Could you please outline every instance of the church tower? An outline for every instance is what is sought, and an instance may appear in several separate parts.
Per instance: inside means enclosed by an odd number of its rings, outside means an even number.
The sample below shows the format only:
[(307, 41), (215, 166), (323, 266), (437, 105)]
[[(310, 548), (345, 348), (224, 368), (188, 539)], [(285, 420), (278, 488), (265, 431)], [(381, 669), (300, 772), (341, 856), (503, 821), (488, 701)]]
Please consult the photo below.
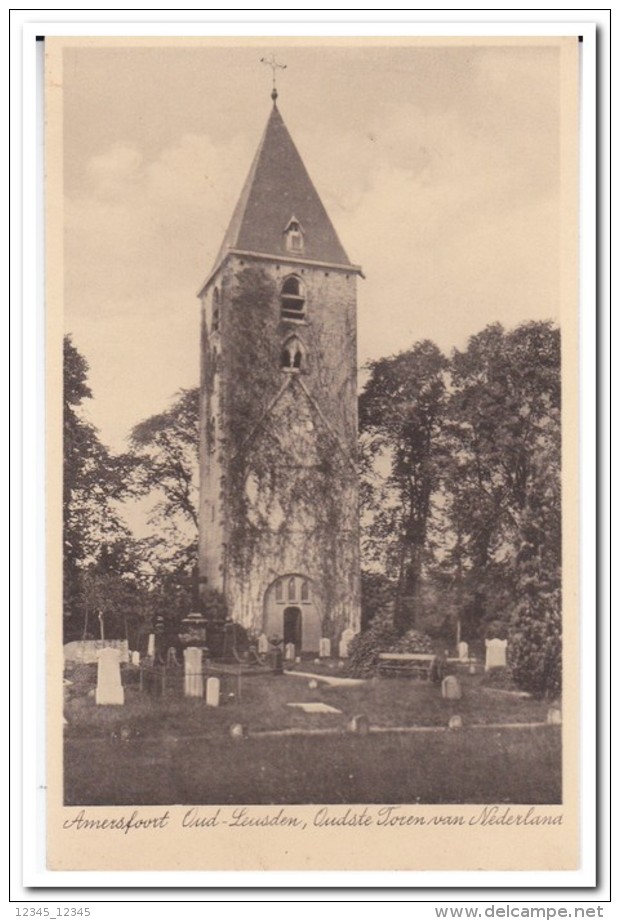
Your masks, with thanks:
[(330, 637), (333, 649), (346, 628), (358, 632), (360, 620), (360, 578), (357, 468), (356, 283), (361, 269), (349, 261), (279, 112), (273, 90), (273, 108), (213, 268), (200, 290), (201, 322), (199, 580), (203, 597), (211, 587), (224, 593), (230, 616), (252, 633), (281, 637), (302, 652), (317, 653), (321, 637)]

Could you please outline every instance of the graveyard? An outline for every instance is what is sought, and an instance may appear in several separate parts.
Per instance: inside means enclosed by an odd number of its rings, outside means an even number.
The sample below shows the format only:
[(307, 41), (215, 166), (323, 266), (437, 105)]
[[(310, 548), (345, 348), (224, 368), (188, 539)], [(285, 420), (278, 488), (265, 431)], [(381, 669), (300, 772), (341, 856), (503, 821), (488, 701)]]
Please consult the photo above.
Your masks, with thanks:
[[(509, 686), (504, 669), (453, 661), (442, 681), (429, 675), (379, 669), (371, 678), (351, 679), (347, 659), (329, 656), (253, 667), (212, 661), (198, 667), (191, 654), (165, 668), (131, 656), (121, 666), (119, 650), (102, 649), (94, 662), (68, 662), (65, 673), (65, 801), (67, 805), (128, 804), (464, 803), (556, 803), (561, 801), (561, 733), (559, 709)], [(117, 660), (110, 680), (107, 659)]]

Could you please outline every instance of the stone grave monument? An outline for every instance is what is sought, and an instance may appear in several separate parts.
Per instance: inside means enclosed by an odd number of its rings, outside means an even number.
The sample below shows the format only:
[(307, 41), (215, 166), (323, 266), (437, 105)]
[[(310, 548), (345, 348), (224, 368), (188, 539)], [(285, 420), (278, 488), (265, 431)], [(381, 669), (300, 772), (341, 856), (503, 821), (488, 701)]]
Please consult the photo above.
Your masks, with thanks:
[(195, 647), (189, 647), (184, 650), (184, 692), (186, 697), (202, 697), (204, 692), (203, 687), (202, 664), (202, 649)]
[(284, 656), (285, 660), (289, 662), (295, 660), (295, 643), (286, 643), (284, 651)]
[(258, 637), (258, 653), (261, 655), (267, 655), (270, 649), (270, 644), (268, 638), (264, 632)]
[(485, 671), (495, 668), (501, 668), (506, 667), (506, 660), (507, 640), (502, 640), (495, 638), (490, 640), (488, 639), (485, 641), (486, 649)]
[(97, 679), (97, 684), (95, 698), (97, 705), (124, 705), (124, 692), (121, 681), (120, 670), (120, 655), (118, 649), (108, 647), (101, 650), (98, 660)]
[(322, 637), (319, 643), (319, 658), (329, 658), (331, 655), (331, 643), (330, 638)]
[(220, 698), (220, 679), (214, 676), (207, 678), (206, 687), (206, 702), (207, 706), (218, 707)]
[(349, 645), (356, 633), (350, 628), (346, 628), (343, 632), (341, 636), (339, 647), (339, 658), (347, 658), (349, 654)]
[(448, 675), (443, 680), (441, 686), (442, 697), (445, 699), (454, 700), (461, 699), (462, 695), (461, 685), (457, 677), (452, 675)]
[(462, 641), (457, 644), (457, 653), (459, 660), (464, 661), (468, 660), (469, 656), (469, 647), (467, 642)]

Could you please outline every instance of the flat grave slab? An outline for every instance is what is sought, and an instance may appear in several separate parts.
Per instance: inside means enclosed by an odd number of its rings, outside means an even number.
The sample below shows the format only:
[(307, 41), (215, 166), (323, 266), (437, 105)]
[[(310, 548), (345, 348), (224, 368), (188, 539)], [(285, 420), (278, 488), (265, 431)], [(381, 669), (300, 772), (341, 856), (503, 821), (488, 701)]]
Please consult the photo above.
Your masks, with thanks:
[(294, 702), (286, 704), (288, 705), (286, 706), (299, 708), (308, 713), (341, 713), (342, 711), (334, 707), (321, 702)]

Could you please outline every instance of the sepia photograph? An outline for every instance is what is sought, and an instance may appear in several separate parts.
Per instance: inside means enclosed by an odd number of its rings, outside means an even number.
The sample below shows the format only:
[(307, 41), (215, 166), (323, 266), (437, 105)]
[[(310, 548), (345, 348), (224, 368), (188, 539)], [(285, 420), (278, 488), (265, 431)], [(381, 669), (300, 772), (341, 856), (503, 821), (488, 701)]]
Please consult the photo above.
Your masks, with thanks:
[[(231, 855), (234, 828), (292, 836), (295, 869), (312, 840), (312, 867), (401, 868), (569, 868), (576, 865), (576, 686), (578, 667), (576, 418), (578, 37), (501, 38), (46, 39), (48, 503), (50, 697), (52, 866), (69, 869), (114, 867), (114, 848), (131, 848), (134, 835), (154, 832), (150, 851), (123, 857), (120, 867), (175, 867), (162, 834), (221, 836), (220, 857), (194, 855), (184, 866), (288, 868), (286, 855)], [(426, 858), (393, 842), (383, 856), (317, 847), (315, 836), (358, 829), (369, 836), (415, 828), (431, 842)], [(464, 826), (452, 859), (441, 852), (441, 826)], [(487, 829), (486, 849), (469, 856), (466, 842)], [(564, 846), (532, 844), (534, 833)]]

